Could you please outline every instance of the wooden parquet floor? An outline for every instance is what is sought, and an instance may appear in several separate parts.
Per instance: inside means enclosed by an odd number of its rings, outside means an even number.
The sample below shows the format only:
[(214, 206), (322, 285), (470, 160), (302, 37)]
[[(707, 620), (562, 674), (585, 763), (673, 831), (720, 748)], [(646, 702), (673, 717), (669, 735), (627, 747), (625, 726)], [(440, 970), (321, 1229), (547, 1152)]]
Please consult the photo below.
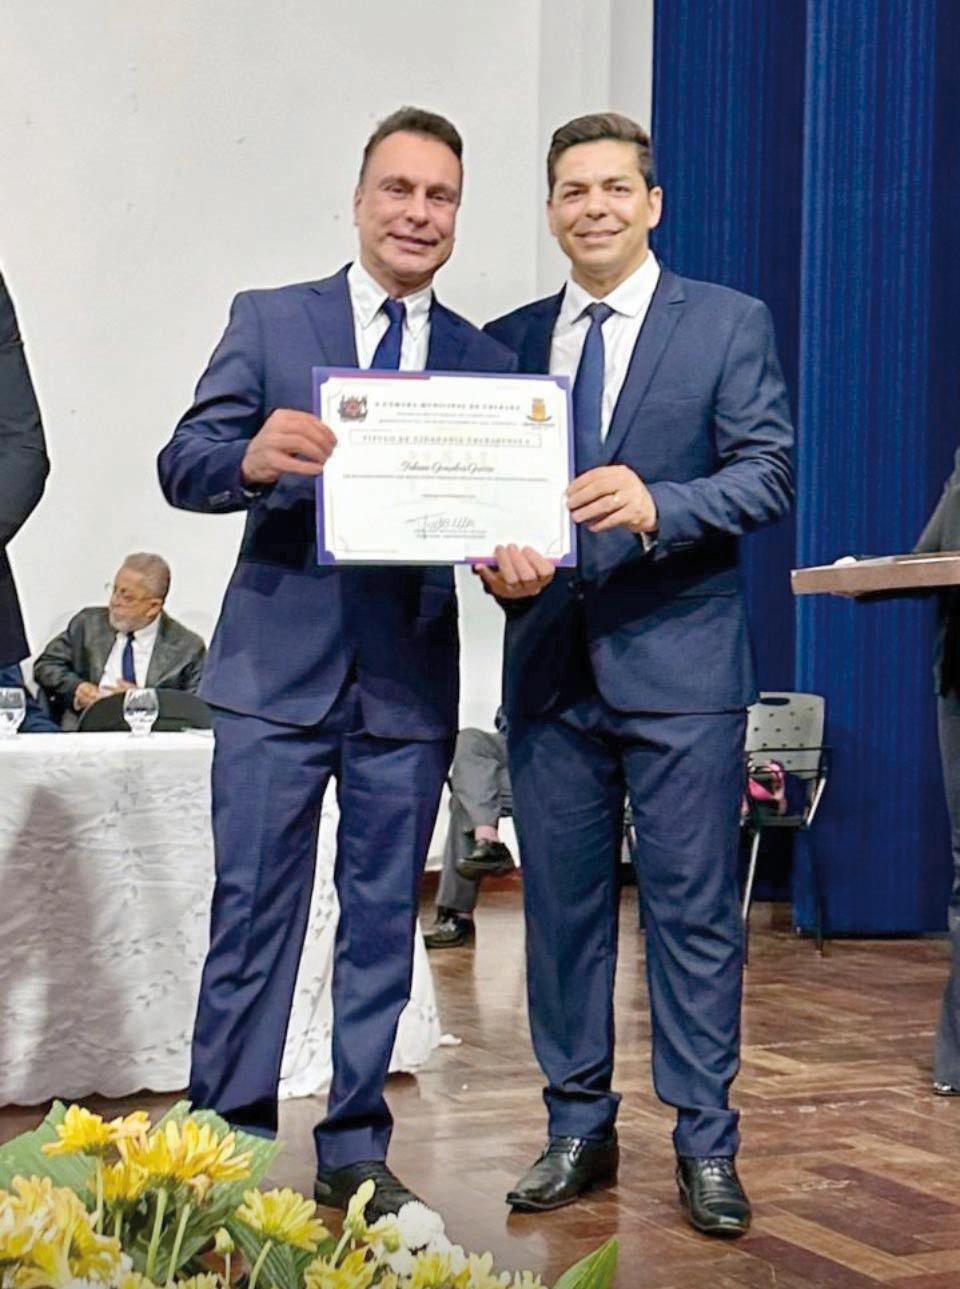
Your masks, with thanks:
[[(740, 1172), (754, 1204), (755, 1220), (750, 1236), (735, 1243), (710, 1241), (685, 1226), (672, 1182), (671, 1111), (656, 1101), (649, 1078), (649, 1022), (634, 890), (624, 892), (618, 986), (618, 1088), (624, 1095), (619, 1122), (623, 1156), (619, 1186), (552, 1215), (510, 1215), (502, 1195), (538, 1153), (545, 1131), (539, 1079), (526, 1028), (519, 890), (508, 883), (483, 894), (476, 948), (432, 955), (444, 1028), (463, 1042), (440, 1048), (422, 1074), (391, 1079), (389, 1097), (397, 1122), (390, 1160), (398, 1174), (446, 1217), (449, 1236), (476, 1250), (491, 1249), (501, 1267), (536, 1269), (549, 1284), (564, 1267), (614, 1233), (621, 1242), (619, 1289), (864, 1289), (881, 1284), (897, 1289), (960, 1289), (960, 1100), (935, 1098), (930, 1091), (930, 1052), (948, 957), (944, 940), (831, 941), (824, 958), (791, 933), (783, 909), (756, 906), (746, 990), (743, 1069), (734, 1091), (744, 1115)], [(285, 1104), (280, 1133), (285, 1146), (273, 1180), (311, 1193), (311, 1127), (320, 1109), (314, 1100)], [(2, 1140), (37, 1122), (41, 1110), (0, 1110)], [(142, 1097), (120, 1102), (88, 1102), (118, 1113), (138, 1104), (160, 1109), (173, 1097)]]

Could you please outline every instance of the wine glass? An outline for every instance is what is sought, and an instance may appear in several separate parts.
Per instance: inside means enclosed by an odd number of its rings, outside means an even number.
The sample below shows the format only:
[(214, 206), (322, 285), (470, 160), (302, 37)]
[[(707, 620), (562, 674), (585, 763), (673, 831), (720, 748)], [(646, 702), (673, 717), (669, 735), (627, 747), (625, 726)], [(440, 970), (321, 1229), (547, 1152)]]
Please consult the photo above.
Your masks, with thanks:
[(123, 716), (133, 735), (139, 737), (148, 735), (159, 714), (159, 707), (156, 690), (152, 688), (131, 688), (124, 692)]
[(18, 687), (0, 687), (0, 738), (6, 738), (15, 735), (25, 716), (26, 708), (26, 698), (25, 691)]

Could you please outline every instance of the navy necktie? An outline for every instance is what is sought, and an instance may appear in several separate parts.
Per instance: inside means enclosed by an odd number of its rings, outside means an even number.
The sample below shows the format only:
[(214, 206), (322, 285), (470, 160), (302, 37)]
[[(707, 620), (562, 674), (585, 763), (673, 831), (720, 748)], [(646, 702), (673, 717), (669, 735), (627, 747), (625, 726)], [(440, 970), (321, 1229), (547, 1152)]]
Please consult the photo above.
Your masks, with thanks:
[(136, 681), (133, 646), (134, 638), (134, 633), (128, 633), (122, 656), (122, 679), (135, 685)]
[(369, 370), (398, 370), (400, 365), (403, 327), (405, 316), (405, 306), (403, 302), (388, 297), (381, 306), (389, 320), (389, 326), (380, 341), (375, 352)]
[(602, 444), (601, 431), (605, 365), (605, 354), (602, 327), (615, 310), (603, 302), (594, 302), (587, 307), (580, 316), (590, 316), (590, 325), (584, 343), (573, 389), (576, 467), (578, 475), (600, 464)]

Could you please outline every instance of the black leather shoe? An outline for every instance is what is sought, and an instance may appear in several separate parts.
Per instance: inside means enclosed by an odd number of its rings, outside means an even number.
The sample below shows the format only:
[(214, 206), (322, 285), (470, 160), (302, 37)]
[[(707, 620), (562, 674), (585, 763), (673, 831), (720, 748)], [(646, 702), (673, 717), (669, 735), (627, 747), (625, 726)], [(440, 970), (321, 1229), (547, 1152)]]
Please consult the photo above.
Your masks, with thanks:
[(600, 1140), (563, 1136), (550, 1138), (546, 1149), (505, 1198), (514, 1209), (522, 1211), (547, 1211), (572, 1203), (581, 1195), (592, 1189), (615, 1181), (619, 1163), (619, 1149), (615, 1132), (608, 1137)]
[(678, 1156), (676, 1178), (682, 1204), (686, 1207), (689, 1220), (695, 1229), (707, 1235), (734, 1238), (747, 1233), (751, 1218), (750, 1204), (737, 1175), (734, 1158), (729, 1156), (700, 1158), (696, 1157)]
[(336, 1170), (318, 1170), (314, 1187), (314, 1195), (317, 1202), (327, 1207), (346, 1210), (350, 1199), (365, 1180), (372, 1179), (375, 1184), (375, 1191), (365, 1210), (367, 1221), (371, 1223), (385, 1215), (397, 1213), (404, 1204), (418, 1200), (417, 1196), (401, 1183), (383, 1161), (361, 1161)]
[(515, 868), (514, 862), (509, 848), (501, 841), (480, 840), (475, 843), (473, 851), (467, 856), (455, 862), (457, 871), (462, 877), (472, 880), (478, 880), (486, 876), (498, 876), (513, 872)]
[(437, 916), (434, 925), (424, 933), (424, 943), (427, 949), (454, 947), (471, 944), (475, 941), (475, 926), (472, 918), (460, 914), (453, 910), (441, 907), (437, 909)]
[(955, 1097), (960, 1096), (960, 1089), (950, 1083), (935, 1080), (932, 1085), (932, 1089), (935, 1095), (946, 1097)]

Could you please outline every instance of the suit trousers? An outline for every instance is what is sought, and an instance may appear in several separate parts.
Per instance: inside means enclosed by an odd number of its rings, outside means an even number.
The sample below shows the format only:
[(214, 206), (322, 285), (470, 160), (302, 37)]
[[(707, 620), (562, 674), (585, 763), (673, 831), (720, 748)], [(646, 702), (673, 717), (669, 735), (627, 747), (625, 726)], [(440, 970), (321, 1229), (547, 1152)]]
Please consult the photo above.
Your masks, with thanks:
[(943, 996), (934, 1049), (934, 1079), (960, 1089), (960, 698), (952, 693), (938, 698), (938, 728), (945, 792), (950, 822), (954, 877), (948, 917), (951, 946), (951, 968)]
[(193, 1040), (189, 1099), (196, 1105), (213, 1108), (235, 1125), (272, 1136), (277, 1130), (280, 1069), (312, 894), (322, 799), (331, 775), (336, 777), (340, 813), (334, 876), (340, 911), (334, 949), (332, 1075), (326, 1116), (314, 1131), (319, 1165), (328, 1169), (385, 1157), (393, 1122), (383, 1094), (400, 1014), (409, 999), (419, 885), (452, 748), (452, 740), (396, 741), (374, 736), (364, 729), (357, 685), (349, 681), (328, 716), (314, 728), (283, 725), (214, 707), (213, 818), (216, 872), (209, 951), (204, 967)]
[(595, 695), (548, 718), (524, 719), (512, 715), (508, 736), (517, 833), (523, 858), (529, 1005), (534, 1050), (549, 1083), (545, 1091), (550, 1134), (600, 1138), (612, 1131), (620, 1098), (612, 1089), (614, 1054), (614, 980), (618, 946), (618, 868), (625, 798), (629, 794), (637, 832), (636, 865), (646, 924), (646, 967), (651, 1007), (654, 1084), (660, 1099), (678, 1109), (674, 1143), (679, 1155), (735, 1155), (739, 1144), (738, 1115), (728, 1104), (728, 1091), (738, 1069), (743, 940), (738, 889), (739, 807), (744, 785), (745, 713), (642, 715), (617, 713)]
[(493, 825), (512, 811), (512, 797), (507, 762), (506, 740), (502, 734), (467, 727), (458, 734), (450, 776), (450, 817), (444, 851), (437, 905), (463, 914), (472, 913), (479, 895), (480, 882), (462, 877), (456, 869), (457, 861), (470, 853), (474, 844), (474, 831), (478, 826)]

